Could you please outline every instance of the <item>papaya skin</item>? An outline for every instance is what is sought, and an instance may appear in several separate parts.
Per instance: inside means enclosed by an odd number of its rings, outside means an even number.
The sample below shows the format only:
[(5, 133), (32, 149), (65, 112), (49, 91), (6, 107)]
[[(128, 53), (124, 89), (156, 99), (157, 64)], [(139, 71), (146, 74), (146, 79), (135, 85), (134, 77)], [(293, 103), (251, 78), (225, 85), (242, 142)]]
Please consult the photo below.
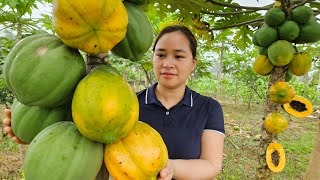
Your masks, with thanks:
[(271, 85), (269, 89), (268, 88), (268, 93), (271, 101), (272, 101), (275, 103), (281, 104), (290, 103), (295, 96), (295, 92), (292, 86), (287, 83), (287, 82), (280, 81), (276, 83)]
[(94, 68), (86, 77), (81, 80), (76, 88), (72, 101), (72, 116), (75, 123), (80, 132), (89, 139), (107, 144), (115, 142), (124, 137), (134, 126), (138, 120), (139, 112), (139, 105), (137, 97), (134, 91), (132, 90), (130, 85), (120, 75), (116, 69), (108, 65), (99, 65)]
[(99, 0), (53, 0), (53, 26), (55, 31), (66, 45), (76, 49), (79, 49), (87, 53), (92, 54), (104, 53), (110, 50), (125, 37), (128, 21), (128, 14), (121, 0), (107, 0), (103, 1)]
[(294, 75), (298, 76), (302, 76), (306, 74), (311, 69), (312, 59), (308, 53), (304, 52), (305, 53), (295, 53), (292, 60), (288, 65), (288, 70)]
[(118, 141), (112, 144), (106, 145), (104, 152), (104, 161), (107, 168), (111, 176), (116, 180), (125, 180), (129, 179), (140, 180), (155, 180), (159, 172), (166, 166), (168, 159), (168, 152), (163, 140), (160, 134), (150, 126), (148, 124), (139, 121), (132, 130), (125, 137)]

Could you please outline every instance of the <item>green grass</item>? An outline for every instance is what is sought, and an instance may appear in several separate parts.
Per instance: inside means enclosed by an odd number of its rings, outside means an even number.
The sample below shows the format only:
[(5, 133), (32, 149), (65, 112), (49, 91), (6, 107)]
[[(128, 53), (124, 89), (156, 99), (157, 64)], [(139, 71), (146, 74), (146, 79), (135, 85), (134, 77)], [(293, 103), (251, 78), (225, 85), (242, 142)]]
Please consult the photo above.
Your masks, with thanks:
[[(255, 179), (255, 169), (258, 164), (258, 157), (259, 135), (261, 130), (263, 110), (261, 106), (253, 105), (249, 111), (245, 105), (237, 105), (225, 103), (223, 107), (225, 115), (226, 139), (225, 140), (223, 168), (222, 172), (218, 177), (218, 179)], [(278, 142), (283, 145), (286, 155), (286, 165), (283, 171), (274, 175), (273, 179), (280, 180), (303, 179), (303, 175), (307, 168), (311, 152), (315, 141), (317, 128), (319, 124), (318, 120), (312, 120), (305, 118), (293, 118), (293, 120), (289, 122), (289, 126), (287, 130), (278, 136)], [(233, 127), (240, 126), (240, 130)]]
[(279, 139), (283, 146), (286, 153), (286, 159), (287, 163), (282, 173), (277, 174), (275, 177), (276, 180), (289, 179), (302, 179), (304, 173), (308, 165), (311, 152), (314, 145), (315, 141), (317, 126), (317, 122), (312, 122), (302, 122), (301, 127), (283, 134)]
[(5, 152), (9, 151), (14, 152), (18, 152), (18, 144), (16, 143), (10, 138), (6, 136), (7, 137), (2, 137), (0, 133), (0, 151)]

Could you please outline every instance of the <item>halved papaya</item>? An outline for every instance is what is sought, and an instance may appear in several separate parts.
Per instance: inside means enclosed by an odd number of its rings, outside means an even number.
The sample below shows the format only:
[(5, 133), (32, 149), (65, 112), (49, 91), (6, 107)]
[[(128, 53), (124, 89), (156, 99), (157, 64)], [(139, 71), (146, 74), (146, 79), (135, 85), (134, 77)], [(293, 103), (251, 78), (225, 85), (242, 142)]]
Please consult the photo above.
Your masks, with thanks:
[(283, 109), (289, 114), (298, 117), (306, 117), (312, 113), (312, 105), (310, 101), (300, 96), (296, 95), (290, 103), (283, 104)]
[(285, 152), (282, 145), (278, 143), (270, 143), (267, 148), (266, 155), (266, 159), (268, 168), (273, 172), (279, 172), (283, 170), (285, 166), (286, 163)]

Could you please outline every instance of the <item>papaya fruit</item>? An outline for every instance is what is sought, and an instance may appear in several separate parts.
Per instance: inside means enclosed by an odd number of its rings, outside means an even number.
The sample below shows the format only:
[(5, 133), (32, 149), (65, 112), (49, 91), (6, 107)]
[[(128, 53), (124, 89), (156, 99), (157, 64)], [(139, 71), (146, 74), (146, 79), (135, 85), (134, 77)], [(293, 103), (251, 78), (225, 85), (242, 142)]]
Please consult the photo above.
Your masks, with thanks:
[(265, 76), (269, 74), (273, 70), (274, 66), (270, 61), (267, 56), (263, 55), (258, 55), (255, 60), (253, 64), (253, 69), (257, 74)]
[(299, 6), (295, 8), (291, 11), (290, 19), (296, 22), (301, 25), (307, 23), (310, 19), (313, 14), (313, 9), (312, 11), (311, 7), (307, 6)]
[(139, 61), (147, 50), (149, 49), (152, 44), (153, 40), (153, 30), (151, 25), (146, 15), (141, 7), (131, 2), (124, 2), (124, 4), (128, 13), (128, 25), (126, 35), (121, 41), (112, 48), (111, 52), (116, 55), (123, 58), (128, 59), (132, 61)]
[(267, 48), (265, 47), (259, 47), (258, 50), (260, 55), (265, 55), (266, 57), (268, 53), (267, 52)]
[(288, 64), (289, 64), (293, 57), (295, 51), (291, 43), (285, 40), (278, 40), (270, 45), (268, 48), (268, 57), (272, 63), (273, 64), (276, 66), (284, 66)]
[(268, 26), (273, 27), (274, 27), (274, 28), (279, 26), (283, 23), (284, 23), (286, 19), (286, 15), (285, 14), (280, 8), (274, 7), (272, 8), (270, 8), (266, 13), (264, 17), (264, 21)]
[(257, 38), (257, 34), (259, 29), (257, 30), (253, 33), (252, 40), (252, 44), (257, 45), (255, 46), (260, 46), (260, 44), (258, 42), (256, 36)]
[(56, 107), (52, 107), (30, 106), (25, 105), (21, 103), (15, 99), (11, 107), (11, 124), (12, 130), (16, 137), (17, 137), (23, 142), (29, 144), (35, 137), (38, 134), (44, 129), (54, 123), (67, 120), (70, 110), (64, 105)]
[(263, 47), (267, 47), (271, 45), (274, 42), (278, 40), (278, 33), (276, 29), (266, 25), (259, 28), (259, 29), (256, 36), (258, 44)]
[(293, 77), (292, 73), (289, 73), (291, 72), (287, 70), (285, 73), (285, 82), (289, 82)]
[(311, 43), (316, 42), (320, 40), (320, 24), (318, 22), (314, 21), (309, 21), (309, 22), (301, 26), (300, 29), (299, 35), (293, 42), (298, 44)]
[(73, 122), (65, 121), (52, 124), (40, 132), (32, 141), (28, 147), (24, 161), (24, 174), (26, 179), (33, 180), (84, 180), (95, 179), (100, 169), (103, 162), (103, 144), (88, 139), (80, 134)]
[(133, 129), (123, 138), (115, 143), (109, 144), (105, 146), (104, 155), (104, 161), (107, 168), (111, 176), (116, 180), (156, 180), (159, 171), (163, 169), (166, 165), (168, 160), (168, 153), (167, 148), (161, 136), (157, 131), (147, 124), (143, 122), (138, 121)]
[(295, 53), (292, 60), (291, 61), (288, 65), (288, 70), (294, 75), (298, 76), (302, 76), (306, 74), (311, 68), (312, 60), (311, 56), (306, 52), (303, 52), (299, 53)]
[(270, 143), (267, 148), (266, 153), (266, 160), (268, 168), (273, 172), (280, 172), (284, 169), (286, 162), (285, 152), (282, 145), (279, 143)]
[(298, 37), (299, 35), (300, 29), (298, 24), (294, 21), (289, 20), (287, 21), (286, 21), (281, 25), (278, 27), (279, 39), (290, 41), (292, 41)]
[(127, 30), (128, 20), (128, 15), (125, 7), (123, 4), (122, 0), (103, 0), (105, 1), (97, 0), (53, 0), (52, 4), (53, 10), (53, 27), (56, 33), (67, 46), (78, 49), (90, 54), (106, 53), (110, 50), (119, 42), (124, 38)]
[(292, 86), (286, 82), (280, 81), (271, 85), (268, 90), (268, 94), (270, 98), (271, 101), (275, 103), (282, 104), (288, 103), (292, 101), (292, 100), (295, 96), (295, 92)]
[(296, 95), (292, 100), (290, 103), (283, 104), (282, 107), (283, 108), (285, 112), (296, 117), (306, 117), (312, 113), (312, 108), (313, 110), (312, 104), (310, 101), (303, 97), (298, 95)]
[(8, 86), (15, 96), (18, 101), (25, 105), (34, 106), (53, 107), (62, 105), (71, 100), (74, 89), (78, 83), (86, 74), (86, 67), (84, 59), (78, 50), (68, 47), (56, 36), (49, 34), (38, 34), (26, 37), (17, 43), (11, 50), (5, 60), (3, 70), (4, 79)]
[(264, 120), (264, 125), (266, 129), (269, 133), (273, 133), (276, 134), (284, 132), (287, 128), (288, 126), (288, 122), (286, 118), (281, 114), (280, 113), (272, 112), (267, 115)]
[(109, 65), (98, 65), (89, 72), (89, 74), (80, 81), (75, 90), (72, 101), (72, 116), (75, 124), (81, 133), (89, 139), (107, 144), (113, 143), (124, 137), (134, 126), (138, 120), (139, 112), (139, 103), (136, 94), (128, 83), (119, 73), (116, 69)]

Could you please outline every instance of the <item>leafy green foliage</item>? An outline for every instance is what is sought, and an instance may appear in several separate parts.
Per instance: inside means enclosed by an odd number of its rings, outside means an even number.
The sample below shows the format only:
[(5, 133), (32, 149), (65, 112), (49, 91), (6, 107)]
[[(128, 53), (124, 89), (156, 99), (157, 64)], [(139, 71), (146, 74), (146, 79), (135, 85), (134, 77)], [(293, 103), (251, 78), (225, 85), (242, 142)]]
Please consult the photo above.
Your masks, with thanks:
[(251, 38), (253, 34), (253, 31), (251, 30), (246, 26), (241, 26), (237, 32), (236, 33), (234, 37), (234, 41), (236, 45), (240, 50), (244, 51), (248, 46), (248, 44), (251, 44), (251, 40), (250, 36)]
[(14, 97), (13, 93), (9, 90), (2, 76), (0, 79), (0, 102), (1, 104), (5, 104), (6, 107), (10, 107), (8, 106), (13, 103)]
[(32, 8), (36, 8), (37, 7), (35, 3), (37, 1), (35, 0), (2, 0), (1, 4), (0, 2), (2, 8), (9, 6), (11, 10), (15, 13), (16, 16), (21, 17), (27, 13), (30, 15), (32, 14)]
[(182, 18), (183, 17), (189, 16), (192, 14), (198, 14), (203, 10), (210, 11), (208, 10), (214, 9), (214, 6), (210, 3), (206, 1), (202, 0), (178, 0), (180, 1), (174, 0), (150, 0), (150, 4), (151, 8), (153, 8), (155, 3), (156, 4), (155, 8), (158, 9), (159, 16), (157, 17), (164, 18), (167, 16), (167, 13), (179, 12)]
[[(42, 19), (37, 20), (31, 18), (32, 11), (37, 8), (37, 2), (42, 2), (44, 1), (28, 0), (0, 0), (0, 8), (1, 6), (0, 15), (0, 23), (2, 26), (0, 30), (2, 34), (0, 37), (0, 41), (1, 45), (0, 50), (0, 63), (2, 68), (5, 58), (14, 45), (20, 40), (27, 36), (41, 32), (45, 30), (51, 30), (53, 33), (53, 29), (51, 23), (51, 17), (44, 15)], [(5, 83), (2, 76), (0, 78), (0, 103), (7, 105), (12, 103), (14, 97), (12, 93), (8, 88)], [(42, 26), (47, 27), (44, 30)]]

